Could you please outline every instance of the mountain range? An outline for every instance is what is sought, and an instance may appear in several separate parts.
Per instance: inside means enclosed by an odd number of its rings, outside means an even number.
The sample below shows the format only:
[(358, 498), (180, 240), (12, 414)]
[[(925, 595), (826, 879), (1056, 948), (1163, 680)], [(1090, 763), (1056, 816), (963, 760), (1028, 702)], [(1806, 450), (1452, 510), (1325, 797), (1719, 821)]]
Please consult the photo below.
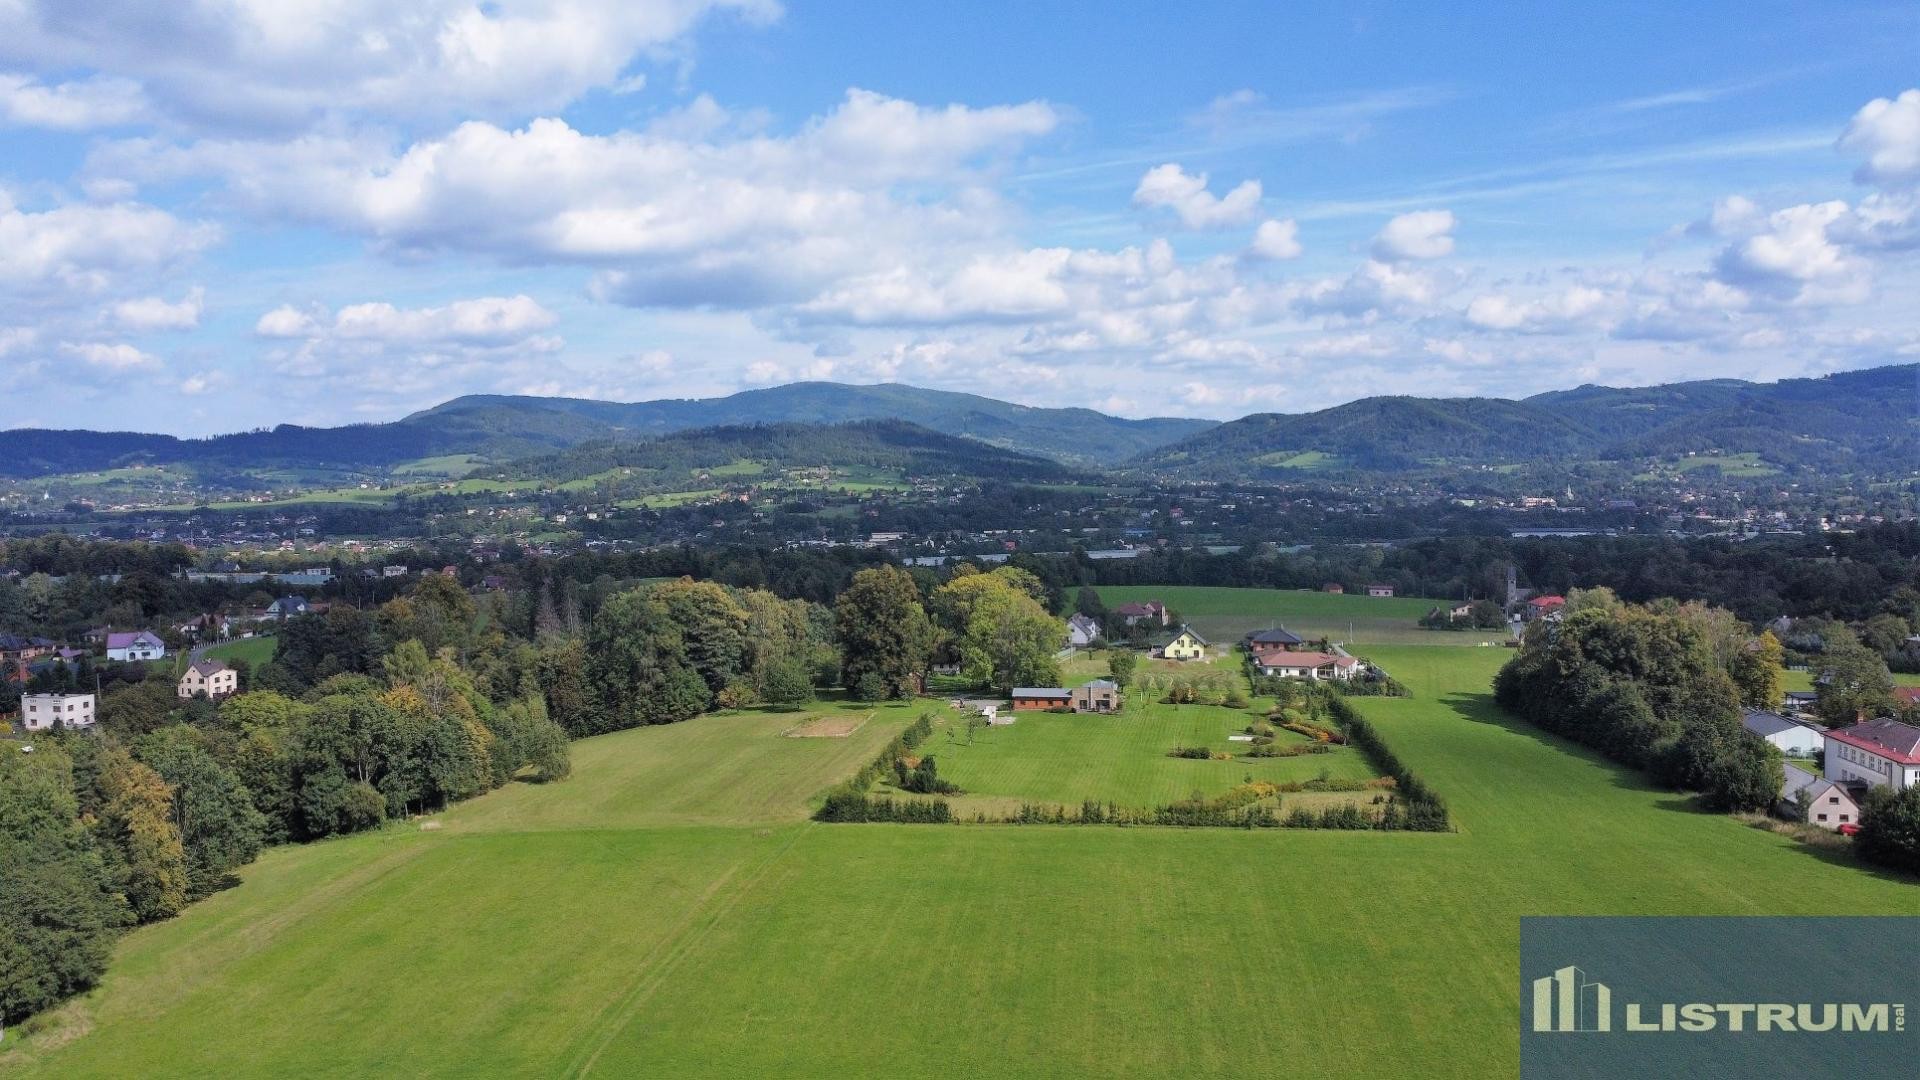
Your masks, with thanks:
[[(1907, 475), (1920, 460), (1920, 365), (1910, 364), (1768, 383), (1718, 379), (1639, 388), (1582, 387), (1520, 399), (1373, 397), (1306, 414), (1253, 414), (1226, 423), (1182, 418), (1125, 419), (1082, 408), (1037, 408), (974, 395), (891, 384), (798, 383), (715, 398), (620, 403), (564, 398), (482, 395), (461, 397), (392, 422), (328, 428), (288, 426), (200, 439), (133, 433), (20, 429), (0, 431), (0, 476), (25, 477), (109, 469), (133, 463), (182, 464), (237, 471), (289, 466), (381, 470), (426, 458), (471, 455), (501, 463), (593, 444), (632, 442), (717, 427), (743, 428), (723, 439), (736, 451), (743, 440), (795, 437), (791, 431), (753, 433), (756, 428), (884, 420), (1066, 464), (1210, 478), (1296, 479), (1304, 469), (1361, 473), (1666, 458), (1692, 453), (1752, 454), (1776, 467)], [(929, 438), (899, 429), (889, 439)]]
[(1902, 365), (1766, 383), (1719, 379), (1637, 388), (1586, 386), (1521, 399), (1373, 397), (1306, 414), (1252, 414), (1141, 454), (1132, 465), (1167, 473), (1258, 479), (1299, 477), (1301, 469), (1400, 472), (1464, 466), (1494, 466), (1673, 458), (1690, 453), (1753, 454), (1772, 467), (1910, 475), (1920, 464), (1920, 365)]
[(0, 475), (22, 477), (107, 469), (134, 462), (199, 464), (237, 469), (289, 464), (377, 470), (419, 459), (452, 455), (477, 455), (500, 462), (598, 441), (632, 440), (715, 426), (796, 423), (830, 424), (869, 419), (903, 420), (939, 432), (1082, 465), (1111, 464), (1214, 426), (1215, 421), (1173, 418), (1125, 419), (1082, 408), (1038, 408), (967, 394), (894, 384), (860, 385), (808, 382), (742, 392), (727, 397), (622, 403), (566, 398), (480, 395), (460, 397), (393, 422), (324, 428), (291, 425), (201, 439), (134, 433), (19, 429), (0, 431)]

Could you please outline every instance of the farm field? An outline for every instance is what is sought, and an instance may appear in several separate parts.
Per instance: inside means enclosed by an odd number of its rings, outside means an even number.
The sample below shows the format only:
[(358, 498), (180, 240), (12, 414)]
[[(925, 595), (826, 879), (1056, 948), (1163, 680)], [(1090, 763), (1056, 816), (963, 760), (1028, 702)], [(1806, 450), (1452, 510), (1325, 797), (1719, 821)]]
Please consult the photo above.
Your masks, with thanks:
[[(1200, 746), (1242, 754), (1252, 747), (1227, 740), (1250, 723), (1264, 718), (1272, 699), (1257, 699), (1249, 709), (1232, 709), (1215, 705), (1170, 705), (1135, 700), (1123, 713), (1111, 715), (1021, 712), (1013, 724), (968, 731), (960, 713), (942, 707), (933, 735), (916, 752), (936, 759), (940, 776), (959, 785), (967, 794), (951, 800), (958, 816), (1010, 801), (1055, 804), (1076, 808), (1085, 798), (1143, 809), (1199, 795), (1216, 796), (1250, 778), (1278, 783), (1311, 780), (1325, 771), (1330, 778), (1366, 780), (1377, 775), (1358, 751), (1342, 745), (1327, 753), (1285, 758), (1206, 760), (1169, 758), (1166, 753), (1175, 746)], [(1284, 730), (1275, 737), (1278, 744), (1308, 744), (1308, 737)]]
[(1377, 644), (1475, 645), (1482, 641), (1501, 643), (1509, 637), (1505, 631), (1432, 631), (1421, 628), (1417, 621), (1437, 604), (1452, 602), (1410, 597), (1374, 598), (1362, 595), (1297, 591), (1198, 586), (1105, 586), (1098, 590), (1108, 609), (1132, 601), (1161, 600), (1196, 630), (1215, 644), (1231, 645), (1248, 631), (1280, 624), (1308, 639), (1325, 636), (1335, 641)]
[(1448, 799), (1460, 831), (1444, 835), (1047, 826), (820, 825), (802, 819), (823, 782), (849, 773), (920, 706), (885, 709), (845, 740), (784, 738), (801, 714), (739, 713), (577, 742), (575, 776), (551, 787), (515, 786), (448, 811), (433, 832), (410, 827), (267, 853), (234, 889), (126, 938), (103, 987), (0, 1043), (0, 1073), (58, 1077), (148, 1075), (1150, 1076), (1489, 1077), (1516, 1071), (1518, 917), (1524, 914), (1908, 914), (1920, 906), (1920, 885), (1709, 813), (1588, 752), (1505, 717), (1487, 692), (1504, 650), (1369, 646), (1417, 696), (1356, 701), (1405, 760)]

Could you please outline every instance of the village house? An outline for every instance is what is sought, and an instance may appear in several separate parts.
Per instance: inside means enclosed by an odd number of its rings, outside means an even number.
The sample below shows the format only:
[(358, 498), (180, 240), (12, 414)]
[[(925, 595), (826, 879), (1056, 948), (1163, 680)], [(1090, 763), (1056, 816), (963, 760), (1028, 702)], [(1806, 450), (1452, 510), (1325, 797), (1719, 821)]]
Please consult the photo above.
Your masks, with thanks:
[(1251, 632), (1245, 637), (1244, 641), (1250, 651), (1257, 653), (1275, 651), (1292, 651), (1304, 644), (1304, 640), (1284, 627), (1275, 627)]
[(1069, 647), (1082, 648), (1090, 646), (1101, 637), (1101, 628), (1099, 622), (1088, 615), (1077, 613), (1067, 620), (1067, 643)]
[(1321, 591), (1327, 594), (1344, 594), (1344, 586), (1339, 583), (1334, 583), (1330, 582), (1323, 585)]
[(1153, 644), (1152, 655), (1166, 659), (1181, 661), (1205, 660), (1208, 642), (1189, 627), (1183, 625), (1176, 633)]
[(238, 692), (238, 672), (219, 661), (199, 660), (191, 664), (177, 685), (178, 698), (185, 700), (201, 695), (216, 701)]
[(1825, 778), (1841, 785), (1887, 786), (1897, 792), (1920, 784), (1920, 729), (1898, 721), (1882, 718), (1828, 731), (1826, 735)]
[(1381, 598), (1390, 598), (1394, 596), (1394, 586), (1383, 584), (1368, 584), (1367, 589), (1368, 597)]
[(1016, 687), (1011, 692), (1012, 708), (1017, 711), (1034, 711), (1070, 707), (1072, 703), (1072, 693), (1064, 688), (1048, 688)]
[(1525, 620), (1530, 621), (1545, 618), (1557, 619), (1563, 613), (1566, 601), (1562, 595), (1547, 595), (1533, 598), (1527, 601), (1523, 610)]
[(1817, 693), (1810, 691), (1788, 691), (1783, 694), (1783, 708), (1791, 714), (1810, 714), (1817, 703)]
[(95, 696), (91, 694), (58, 694), (48, 693), (24, 695), (21, 700), (21, 722), (26, 731), (43, 731), (53, 729), (56, 725), (71, 729), (91, 728), (95, 722)]
[(1350, 680), (1359, 673), (1360, 663), (1355, 657), (1316, 652), (1275, 652), (1254, 656), (1255, 669), (1264, 677), (1295, 678), (1313, 680)]
[(1779, 808), (1784, 816), (1835, 831), (1844, 825), (1856, 824), (1859, 819), (1858, 799), (1854, 791), (1788, 763), (1784, 767), (1784, 781)]
[(1114, 609), (1114, 613), (1123, 619), (1126, 625), (1130, 627), (1144, 623), (1165, 626), (1170, 622), (1169, 612), (1163, 603), (1151, 600), (1140, 602), (1131, 602), (1123, 604)]
[(59, 645), (55, 642), (46, 638), (34, 637), (27, 637), (9, 634), (0, 634), (0, 664), (30, 661), (51, 654)]
[(1078, 713), (1110, 713), (1119, 711), (1123, 701), (1122, 691), (1114, 680), (1096, 679), (1081, 685), (1071, 692), (1072, 707)]
[(106, 654), (108, 659), (118, 661), (147, 661), (163, 659), (166, 655), (166, 646), (160, 638), (148, 631), (110, 632), (106, 639)]
[(306, 614), (311, 610), (307, 601), (300, 596), (289, 595), (275, 600), (268, 608), (266, 613), (269, 618), (285, 619)]
[(1825, 748), (1825, 738), (1821, 731), (1807, 724), (1770, 712), (1758, 710), (1747, 710), (1743, 717), (1743, 727), (1777, 748), (1788, 757), (1811, 758)]

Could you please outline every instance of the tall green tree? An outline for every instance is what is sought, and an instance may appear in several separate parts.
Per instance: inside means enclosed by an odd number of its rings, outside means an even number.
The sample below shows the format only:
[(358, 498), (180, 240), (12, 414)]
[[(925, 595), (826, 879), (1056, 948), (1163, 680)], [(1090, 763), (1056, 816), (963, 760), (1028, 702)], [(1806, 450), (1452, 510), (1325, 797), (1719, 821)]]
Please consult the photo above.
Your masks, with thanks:
[(147, 736), (139, 743), (137, 756), (163, 778), (172, 791), (170, 814), (186, 852), (189, 896), (197, 899), (227, 886), (233, 871), (255, 859), (264, 841), (265, 821), (253, 805), (252, 795), (231, 771), (222, 766), (205, 748), (199, 733), (185, 727), (173, 727)]
[(16, 1022), (94, 984), (106, 968), (118, 930), (133, 918), (124, 900), (111, 889), (109, 870), (94, 840), (78, 821), (71, 761), (52, 741), (42, 740), (29, 755), (10, 743), (0, 743), (0, 1023)]
[(918, 692), (918, 678), (926, 671), (935, 636), (914, 581), (905, 571), (890, 565), (859, 571), (835, 603), (835, 625), (843, 656), (843, 681), (860, 696), (871, 698), (908, 698)]
[(959, 579), (956, 583), (987, 582), (987, 587), (972, 590), (964, 603), (952, 606), (966, 615), (957, 642), (965, 675), (978, 685), (1004, 693), (1016, 686), (1047, 686), (1057, 684), (1060, 677), (1056, 656), (1065, 630), (1031, 595), (1011, 582), (999, 578), (998, 573)]
[(1827, 650), (1818, 658), (1815, 711), (1829, 726), (1848, 726), (1863, 718), (1890, 715), (1894, 707), (1893, 696), (1894, 682), (1883, 657), (1865, 646), (1843, 628), (1837, 627), (1827, 632)]
[(680, 632), (687, 664), (700, 674), (711, 692), (717, 693), (740, 678), (746, 671), (748, 658), (747, 613), (721, 585), (684, 578), (652, 587), (651, 598)]
[(1768, 629), (1734, 653), (1728, 665), (1728, 673), (1734, 682), (1743, 706), (1750, 709), (1771, 710), (1779, 707), (1783, 699), (1784, 651), (1780, 640)]
[(590, 626), (586, 651), (586, 681), (595, 706), (595, 731), (684, 721), (711, 707), (713, 696), (709, 684), (689, 662), (685, 638), (666, 606), (644, 589), (617, 594), (603, 605)]
[(173, 790), (156, 771), (117, 749), (110, 754), (100, 780), (105, 799), (99, 821), (99, 832), (115, 864), (122, 892), (135, 916), (144, 923), (176, 915), (187, 904), (189, 887), (187, 862), (182, 837), (171, 816)]

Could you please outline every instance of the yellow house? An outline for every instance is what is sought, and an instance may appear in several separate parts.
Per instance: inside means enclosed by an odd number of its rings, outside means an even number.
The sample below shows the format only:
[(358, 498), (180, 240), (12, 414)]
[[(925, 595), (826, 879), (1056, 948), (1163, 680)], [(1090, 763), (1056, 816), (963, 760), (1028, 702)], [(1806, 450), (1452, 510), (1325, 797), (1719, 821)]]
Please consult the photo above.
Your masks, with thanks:
[(1158, 646), (1155, 651), (1160, 656), (1166, 659), (1184, 661), (1201, 660), (1205, 659), (1208, 642), (1188, 627), (1183, 625), (1178, 632)]

